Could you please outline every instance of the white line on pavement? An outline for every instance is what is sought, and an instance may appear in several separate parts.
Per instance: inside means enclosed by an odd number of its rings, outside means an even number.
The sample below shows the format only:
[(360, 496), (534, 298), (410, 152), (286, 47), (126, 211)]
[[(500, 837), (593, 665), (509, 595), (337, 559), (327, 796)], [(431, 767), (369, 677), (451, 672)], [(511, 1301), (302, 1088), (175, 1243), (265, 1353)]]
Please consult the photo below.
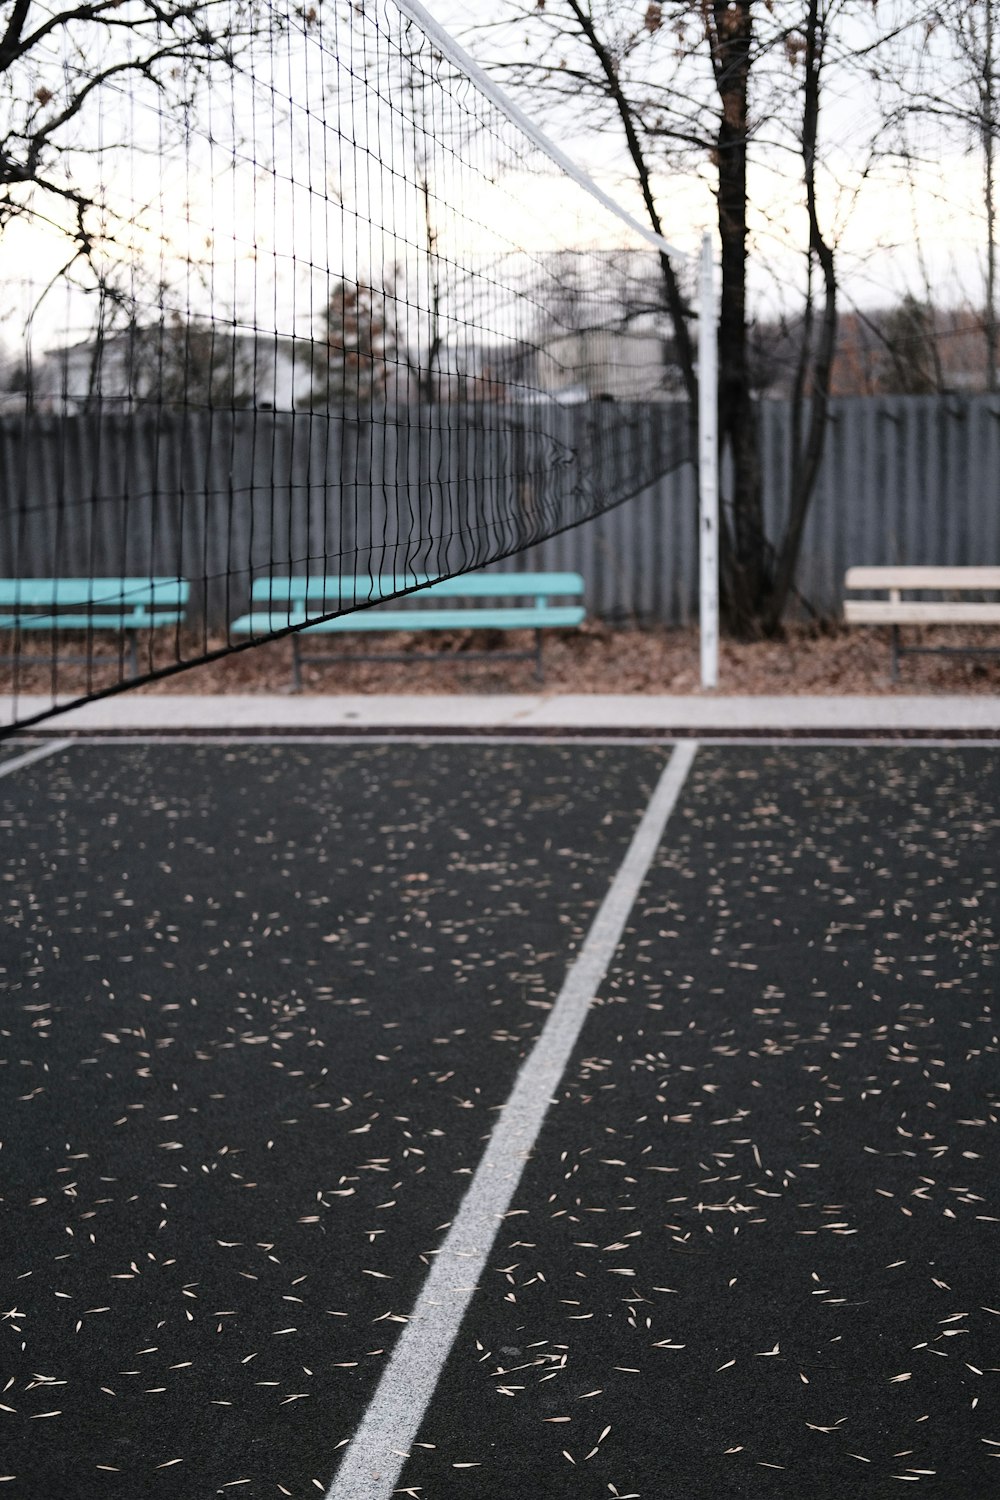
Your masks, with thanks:
[(0, 778), (9, 775), (37, 761), (57, 753), (65, 749), (73, 743), (72, 739), (64, 738), (46, 742), (6, 762), (0, 763)]
[(623, 860), (532, 1052), (524, 1062), (474, 1176), (369, 1405), (326, 1495), (326, 1500), (389, 1500), (426, 1410), (549, 1107), (694, 760), (698, 742), (690, 740), (675, 747)]

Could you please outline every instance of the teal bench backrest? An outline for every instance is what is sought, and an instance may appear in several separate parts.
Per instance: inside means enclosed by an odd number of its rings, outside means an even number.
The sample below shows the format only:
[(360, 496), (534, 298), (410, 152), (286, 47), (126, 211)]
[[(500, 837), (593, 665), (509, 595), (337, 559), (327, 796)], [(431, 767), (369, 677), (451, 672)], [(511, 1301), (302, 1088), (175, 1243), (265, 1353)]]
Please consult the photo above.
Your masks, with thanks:
[(555, 573), (507, 574), (470, 573), (431, 582), (423, 575), (382, 575), (371, 578), (367, 575), (322, 575), (259, 579), (253, 584), (251, 599), (254, 604), (333, 606), (346, 602), (357, 603), (389, 599), (405, 590), (425, 584), (413, 600), (436, 598), (583, 596), (584, 579), (576, 573)]
[(176, 609), (187, 605), (189, 586), (185, 580), (174, 577), (125, 577), (121, 578), (50, 578), (0, 579), (0, 607), (55, 608), (63, 606), (97, 606), (103, 609)]

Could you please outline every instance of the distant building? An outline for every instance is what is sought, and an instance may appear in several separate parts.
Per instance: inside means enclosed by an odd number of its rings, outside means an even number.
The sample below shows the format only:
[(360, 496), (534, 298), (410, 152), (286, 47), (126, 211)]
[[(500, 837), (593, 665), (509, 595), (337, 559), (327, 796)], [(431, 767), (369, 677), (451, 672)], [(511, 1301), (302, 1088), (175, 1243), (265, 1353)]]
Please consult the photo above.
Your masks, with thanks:
[[(987, 343), (983, 315), (975, 309), (935, 309), (908, 297), (893, 306), (865, 311), (852, 310), (840, 313), (831, 376), (831, 394), (835, 397), (983, 392), (988, 388)], [(788, 399), (793, 391), (802, 328), (797, 320), (786, 324), (760, 323), (751, 331), (751, 366), (754, 395), (775, 399)]]
[[(30, 362), (12, 368), (0, 397), (0, 411), (23, 410), (27, 403), (40, 412), (80, 413), (92, 408), (132, 410), (148, 406), (289, 411), (340, 407), (345, 395), (329, 386), (330, 344), (263, 334), (234, 334), (209, 326), (167, 325), (163, 328), (139, 329), (48, 351)], [(466, 372), (455, 370), (446, 352), (430, 379), (404, 351), (386, 357), (379, 369), (378, 399), (389, 404), (502, 401), (511, 397), (503, 381), (479, 361)], [(342, 353), (334, 346), (332, 363), (342, 364)]]
[(673, 401), (684, 397), (679, 369), (672, 357), (672, 342), (655, 331), (629, 331), (596, 328), (565, 332), (546, 339), (535, 355), (533, 377), (538, 390), (565, 404), (598, 399), (632, 402)]
[(623, 402), (675, 401), (684, 398), (683, 380), (665, 315), (638, 304), (627, 316), (615, 301), (604, 322), (588, 321), (596, 311), (574, 292), (560, 321), (526, 339), (510, 339), (490, 346), (444, 339), (429, 352), (385, 335), (368, 348), (357, 333), (334, 326), (326, 337), (315, 339), (237, 331), (223, 323), (189, 322), (177, 317), (49, 350), (29, 360), (13, 362), (3, 379), (2, 409), (78, 413), (93, 409), (129, 411), (146, 407), (324, 411), (358, 399), (390, 404), (493, 404), (552, 401), (567, 405), (602, 399)]
[(38, 410), (77, 413), (94, 407), (130, 409), (151, 405), (289, 410), (308, 401), (312, 386), (311, 347), (308, 341), (221, 332), (211, 327), (170, 325), (128, 332), (49, 351), (32, 361), (22, 397)]

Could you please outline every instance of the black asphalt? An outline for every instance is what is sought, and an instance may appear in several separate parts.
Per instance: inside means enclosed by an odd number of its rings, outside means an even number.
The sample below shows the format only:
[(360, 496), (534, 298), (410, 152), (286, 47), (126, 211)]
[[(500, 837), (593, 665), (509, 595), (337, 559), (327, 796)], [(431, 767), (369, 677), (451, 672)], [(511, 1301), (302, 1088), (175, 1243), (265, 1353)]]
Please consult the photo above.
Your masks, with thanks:
[(55, 1500), (98, 1493), (127, 1496), (302, 1495), (327, 1487), (338, 1442), (352, 1433), (505, 1097), (627, 844), (665, 758), (663, 749), (185, 746), (74, 747), (0, 781), (7, 846), (3, 1024), (3, 1369), (4, 1493)]
[(0, 769), (7, 763), (20, 759), (39, 745), (39, 741), (20, 736), (12, 739), (0, 740)]
[(482, 1294), (474, 1301), (422, 1430), (401, 1482), (423, 1497), (594, 1496), (880, 1498), (913, 1489), (941, 1500), (981, 1500), (1000, 1491), (1000, 1152), (1000, 1056), (996, 1006), (1000, 772), (990, 751), (703, 749), (515, 1200)]
[[(622, 856), (666, 753), (653, 747), (200, 745), (73, 747), (0, 781), (7, 861), (3, 1067), (4, 1294), (2, 1427), (6, 1494), (37, 1497), (319, 1494), (325, 1489), (484, 1146), (482, 1142)], [(990, 749), (728, 747), (702, 749), (528, 1167), (398, 1485), (421, 1500), (642, 1496), (642, 1500), (899, 1495), (975, 1500), (1000, 1492), (1000, 1180), (996, 1139), (1000, 1069), (995, 999), (1000, 771)]]

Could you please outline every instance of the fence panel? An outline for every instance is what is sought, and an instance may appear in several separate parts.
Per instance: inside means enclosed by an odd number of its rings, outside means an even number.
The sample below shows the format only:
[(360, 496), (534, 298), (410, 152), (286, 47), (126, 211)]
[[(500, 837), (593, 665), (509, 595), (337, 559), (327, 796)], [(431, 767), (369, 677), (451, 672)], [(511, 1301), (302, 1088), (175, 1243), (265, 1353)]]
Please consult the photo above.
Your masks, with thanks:
[[(219, 412), (2, 416), (0, 420), (0, 574), (30, 576), (168, 573), (206, 582), (192, 597), (192, 613), (217, 629), (246, 609), (252, 577), (273, 569), (390, 570), (400, 564), (421, 572), (435, 533), (453, 531), (449, 565), (467, 565), (484, 543), (503, 543), (505, 525), (500, 505), (503, 476), (539, 467), (530, 418), (515, 443), (484, 414), (479, 428), (450, 427), (444, 407), (439, 421), (406, 428), (314, 414)], [(854, 563), (966, 564), (1000, 561), (1000, 402), (996, 396), (847, 399), (833, 402), (822, 467), (804, 533), (797, 588), (814, 611), (832, 616), (841, 610), (843, 572)], [(694, 469), (688, 464), (672, 471), (620, 507), (499, 563), (498, 569), (569, 569), (584, 574), (589, 612), (611, 621), (689, 623), (697, 609), (697, 500)], [(603, 428), (618, 442), (657, 446), (677, 411), (603, 405), (560, 412), (560, 444), (588, 443)], [(780, 533), (788, 505), (790, 412), (775, 401), (759, 408), (765, 515), (772, 540)], [(542, 520), (564, 479), (555, 451), (551, 468), (521, 499)], [(481, 536), (463, 525), (460, 486), (440, 476), (466, 475), (489, 500), (480, 507)]]

